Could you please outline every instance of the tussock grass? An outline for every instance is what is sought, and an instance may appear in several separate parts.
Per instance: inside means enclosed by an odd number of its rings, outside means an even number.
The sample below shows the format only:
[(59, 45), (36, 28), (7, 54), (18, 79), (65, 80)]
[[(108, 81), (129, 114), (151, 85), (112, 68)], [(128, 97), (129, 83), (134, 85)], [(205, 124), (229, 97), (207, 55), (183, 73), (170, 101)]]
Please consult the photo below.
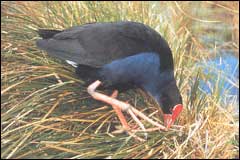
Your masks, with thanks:
[[(207, 30), (194, 25), (218, 25), (226, 23), (239, 27), (239, 3), (231, 2), (220, 3), (206, 2), (162, 2), (158, 3), (152, 2), (1, 2), (1, 158), (146, 158), (239, 158), (239, 117), (234, 117), (233, 106), (222, 106), (217, 83), (212, 93), (207, 95), (198, 88), (200, 80), (209, 81), (209, 75), (205, 75), (200, 67), (195, 64), (204, 61), (209, 58), (208, 48), (215, 47), (201, 42), (198, 37), (202, 34), (208, 34)], [(141, 22), (147, 24), (161, 33), (169, 43), (174, 54), (175, 70), (175, 75), (184, 100), (184, 110), (175, 126), (167, 132), (156, 131), (149, 134), (149, 138), (146, 142), (140, 143), (123, 133), (115, 133), (114, 131), (119, 128), (119, 122), (111, 107), (94, 100), (88, 95), (81, 79), (74, 74), (74, 70), (64, 62), (50, 58), (42, 51), (36, 48), (35, 41), (38, 37), (35, 31), (39, 28), (63, 29), (71, 26), (94, 22), (120, 21), (118, 20), (129, 20)], [(119, 99), (128, 100), (132, 104), (155, 120), (162, 124), (161, 114), (158, 106), (142, 92), (130, 91), (120, 94)], [(234, 29), (230, 34), (234, 35), (231, 42), (226, 42), (224, 47), (232, 48), (238, 54), (239, 39), (235, 35), (238, 30)], [(207, 11), (208, 16), (199, 14), (204, 7)], [(229, 16), (227, 22), (220, 16), (224, 13)]]

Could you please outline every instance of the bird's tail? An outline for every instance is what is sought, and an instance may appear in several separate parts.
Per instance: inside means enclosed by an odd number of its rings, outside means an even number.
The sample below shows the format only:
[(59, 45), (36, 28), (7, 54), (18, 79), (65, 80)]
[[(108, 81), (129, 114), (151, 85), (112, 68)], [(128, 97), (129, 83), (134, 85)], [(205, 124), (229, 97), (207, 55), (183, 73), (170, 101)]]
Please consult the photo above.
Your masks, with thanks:
[(41, 29), (40, 28), (37, 32), (42, 39), (38, 39), (36, 42), (37, 47), (41, 49), (45, 50), (49, 49), (48, 39), (52, 38), (53, 36), (63, 31), (57, 30)]
[(63, 32), (60, 30), (54, 30), (44, 29), (40, 29), (36, 32), (38, 32), (39, 36), (43, 38), (43, 39), (47, 39), (51, 38), (58, 33)]

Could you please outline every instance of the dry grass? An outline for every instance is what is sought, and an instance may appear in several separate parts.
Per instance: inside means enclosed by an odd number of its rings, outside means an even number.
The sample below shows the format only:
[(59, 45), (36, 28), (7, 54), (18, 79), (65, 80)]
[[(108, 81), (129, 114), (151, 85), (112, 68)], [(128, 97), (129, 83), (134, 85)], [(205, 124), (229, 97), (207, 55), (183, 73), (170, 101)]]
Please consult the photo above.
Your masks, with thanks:
[[(215, 86), (214, 92), (208, 96), (198, 88), (200, 79), (207, 81), (209, 79), (195, 63), (203, 61), (209, 57), (207, 46), (199, 41), (198, 35), (207, 34), (206, 29), (202, 30), (193, 27), (195, 23), (219, 25), (227, 22), (217, 16), (224, 13), (232, 15), (234, 25), (239, 24), (239, 9), (230, 7), (237, 2), (216, 3), (200, 2), (162, 2), (158, 3), (140, 2), (1, 2), (1, 111), (1, 158), (139, 158), (239, 158), (239, 117), (234, 117), (232, 106), (222, 106), (220, 94)], [(173, 51), (175, 64), (175, 75), (184, 100), (184, 110), (175, 126), (169, 132), (156, 131), (149, 134), (149, 139), (143, 143), (138, 143), (131, 137), (123, 133), (114, 133), (120, 124), (112, 108), (94, 100), (87, 93), (82, 81), (74, 73), (74, 69), (62, 62), (51, 58), (34, 46), (37, 35), (35, 31), (39, 28), (53, 28), (61, 29), (76, 25), (92, 22), (113, 21), (132, 20), (145, 23), (159, 31), (168, 41)], [(157, 106), (141, 92), (127, 91), (129, 92), (120, 94), (120, 99), (125, 100), (130, 99), (132, 104), (155, 120), (161, 123), (161, 115)], [(210, 16), (200, 15), (195, 10), (204, 8), (216, 8), (216, 12), (209, 11)], [(235, 36), (228, 46), (238, 51), (238, 45)], [(219, 13), (214, 18), (212, 14)], [(236, 30), (230, 33), (235, 35)]]

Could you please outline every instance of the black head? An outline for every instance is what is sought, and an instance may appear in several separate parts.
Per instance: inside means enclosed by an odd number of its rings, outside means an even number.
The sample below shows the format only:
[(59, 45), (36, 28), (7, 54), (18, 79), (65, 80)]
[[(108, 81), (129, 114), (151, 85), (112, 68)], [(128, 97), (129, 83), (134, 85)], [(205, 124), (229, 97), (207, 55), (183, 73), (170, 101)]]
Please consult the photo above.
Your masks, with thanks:
[(165, 86), (162, 86), (159, 90), (158, 94), (155, 96), (154, 96), (158, 103), (162, 109), (163, 113), (165, 126), (168, 128), (172, 125), (181, 112), (183, 107), (182, 102), (182, 98), (179, 91), (178, 87), (176, 86), (176, 82), (177, 81), (173, 80), (168, 83), (165, 83)]
[(181, 111), (182, 109), (182, 98), (180, 94), (179, 90), (176, 84), (176, 80), (175, 80), (173, 71), (171, 70), (166, 70), (160, 73), (158, 69), (155, 75), (157, 76), (149, 76), (148, 79), (151, 83), (148, 83), (144, 84), (143, 88), (157, 101), (163, 112), (164, 116), (166, 116), (173, 121), (174, 121)]
[(162, 109), (164, 114), (172, 114), (173, 107), (177, 105), (178, 104), (182, 104), (182, 98), (178, 88), (176, 85), (176, 81), (174, 80), (169, 83), (161, 88), (159, 93), (157, 97), (157, 101)]

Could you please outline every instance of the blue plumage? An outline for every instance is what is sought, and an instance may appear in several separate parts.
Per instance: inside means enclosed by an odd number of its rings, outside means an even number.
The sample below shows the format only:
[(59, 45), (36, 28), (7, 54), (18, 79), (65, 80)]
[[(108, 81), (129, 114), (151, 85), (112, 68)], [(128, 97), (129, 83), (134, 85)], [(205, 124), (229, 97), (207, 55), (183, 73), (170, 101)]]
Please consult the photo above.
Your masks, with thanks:
[[(144, 52), (135, 55), (116, 60), (110, 63), (105, 65), (97, 71), (100, 79), (105, 83), (105, 86), (113, 86), (113, 88), (126, 87), (129, 89), (135, 86), (143, 89), (149, 93), (158, 103), (160, 105), (174, 101), (170, 99), (175, 94), (170, 91), (172, 90), (180, 94), (175, 84), (174, 75), (172, 70), (168, 70), (160, 71), (160, 58), (158, 54), (153, 52)], [(162, 94), (166, 88), (166, 86), (168, 91), (164, 95)], [(162, 96), (168, 102), (163, 102)], [(166, 95), (170, 92), (173, 95)], [(179, 102), (180, 97), (176, 98)], [(167, 84), (171, 84), (169, 88)], [(172, 85), (171, 82), (174, 82)]]
[(149, 82), (150, 81), (156, 81), (156, 78), (160, 76), (160, 63), (159, 56), (155, 53), (141, 53), (136, 55), (131, 56), (121, 59), (116, 60), (110, 63), (103, 66), (101, 71), (100, 71), (102, 75), (106, 76), (107, 81), (108, 80), (115, 84), (112, 85), (114, 85), (118, 83), (133, 83), (137, 85), (142, 85)]
[(158, 103), (161, 107), (164, 114), (173, 114), (173, 119), (170, 121), (166, 120), (166, 122), (173, 123), (179, 112), (174, 113), (173, 110), (175, 106), (180, 104), (182, 109), (182, 99), (179, 91), (177, 87), (173, 72), (174, 68), (173, 63), (172, 53), (167, 42), (162, 38), (160, 34), (148, 26), (137, 22), (114, 22), (112, 23), (94, 23), (73, 27), (62, 31), (52, 30), (39, 30), (39, 34), (42, 38), (36, 42), (38, 47), (46, 51), (51, 55), (60, 59), (65, 60), (70, 64), (76, 68), (76, 72), (80, 77), (83, 80), (89, 85), (97, 80), (101, 80), (103, 88), (123, 90), (134, 88), (141, 88), (150, 94)]

